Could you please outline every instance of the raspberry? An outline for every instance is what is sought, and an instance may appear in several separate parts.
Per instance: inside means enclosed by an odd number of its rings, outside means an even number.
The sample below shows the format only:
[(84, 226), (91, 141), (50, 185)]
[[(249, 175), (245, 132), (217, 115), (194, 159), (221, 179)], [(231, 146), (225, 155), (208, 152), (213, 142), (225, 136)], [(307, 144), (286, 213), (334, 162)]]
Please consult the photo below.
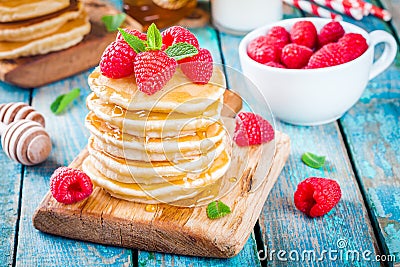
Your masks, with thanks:
[(162, 38), (163, 48), (167, 48), (172, 45), (177, 43), (184, 42), (191, 44), (197, 48), (199, 48), (199, 44), (197, 38), (188, 30), (187, 29), (180, 26), (173, 26), (169, 28), (162, 32)]
[(339, 39), (338, 43), (340, 46), (340, 50), (343, 55), (345, 58), (346, 62), (348, 62), (357, 58), (363, 54), (368, 48), (368, 45), (365, 38), (360, 34), (354, 33), (348, 33), (343, 36), (343, 37)]
[(93, 185), (88, 175), (86, 175), (83, 171), (67, 167), (60, 167), (54, 171), (50, 179), (50, 189), (53, 196), (57, 201), (66, 204), (72, 204), (87, 198), (91, 194), (93, 190)]
[(278, 62), (279, 62), (280, 54), (280, 50), (277, 46), (268, 44), (267, 41), (267, 37), (265, 36), (259, 36), (250, 42), (247, 48), (247, 52), (249, 56), (249, 57), (258, 62), (263, 64), (271, 61)]
[(165, 52), (158, 50), (148, 51), (139, 53), (136, 57), (134, 63), (134, 68), (137, 86), (138, 86), (139, 90), (147, 94), (147, 95), (151, 95), (162, 89), (166, 83), (170, 80), (175, 72), (177, 65), (177, 63), (175, 59), (169, 57)]
[(266, 66), (278, 68), (286, 68), (285, 66), (281, 64), (276, 62), (271, 61), (264, 64), (266, 65)]
[(135, 51), (125, 42), (118, 42), (114, 41), (106, 48), (101, 57), (100, 64), (100, 70), (102, 74), (109, 78), (115, 78), (113, 79), (122, 78), (131, 75), (134, 71), (133, 62), (136, 55)]
[(316, 46), (317, 38), (318, 38), (317, 33), (317, 31), (313, 23), (309, 21), (297, 21), (292, 27), (290, 34), (291, 41), (296, 44), (306, 46), (312, 49)]
[(339, 48), (340, 48), (339, 44), (337, 43), (330, 43), (326, 45), (325, 45), (311, 56), (308, 63), (306, 67), (308, 69), (323, 68), (337, 65), (342, 64), (346, 62), (344, 57), (341, 53)]
[(281, 57), (281, 61), (287, 68), (294, 69), (299, 69), (307, 65), (308, 62), (313, 53), (313, 51), (309, 48), (308, 47), (292, 43), (287, 45), (282, 49)]
[(290, 36), (289, 34), (284, 27), (278, 26), (273, 26), (269, 31), (266, 36), (267, 38), (267, 44), (278, 46), (281, 50), (286, 44), (290, 43)]
[(331, 21), (322, 27), (318, 36), (319, 44), (320, 48), (326, 44), (336, 42), (343, 36), (345, 32), (343, 28), (339, 22), (335, 21)]
[(274, 130), (270, 123), (259, 115), (249, 112), (240, 112), (236, 117), (236, 123), (234, 135), (233, 139), (237, 144), (239, 146), (259, 145), (270, 141), (274, 139)]
[[(135, 29), (124, 28), (123, 30), (124, 30), (128, 33), (135, 36), (144, 41), (146, 41), (147, 37), (147, 35), (146, 34), (139, 31)], [(118, 41), (125, 42), (125, 41), (122, 35), (118, 32), (116, 37), (116, 41)]]
[(212, 63), (213, 61), (211, 53), (207, 49), (199, 48), (198, 50), (198, 54), (192, 57), (186, 58), (177, 62), (182, 65), (180, 65), (182, 72), (191, 80), (195, 83), (204, 84), (208, 83), (212, 75), (213, 67)]
[(298, 209), (311, 217), (316, 217), (321, 216), (329, 212), (339, 201), (341, 197), (341, 190), (339, 184), (335, 181), (330, 179), (324, 178), (310, 177), (299, 183), (296, 191), (294, 194), (294, 201), (295, 205)]

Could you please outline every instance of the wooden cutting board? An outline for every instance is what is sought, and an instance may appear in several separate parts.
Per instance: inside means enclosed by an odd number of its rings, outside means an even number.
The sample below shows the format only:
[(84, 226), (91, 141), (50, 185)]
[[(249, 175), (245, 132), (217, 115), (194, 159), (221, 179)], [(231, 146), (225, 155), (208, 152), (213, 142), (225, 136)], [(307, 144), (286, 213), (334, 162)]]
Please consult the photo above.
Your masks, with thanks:
[[(113, 7), (106, 4), (100, 0), (83, 0), (85, 9), (90, 17), (91, 27), (90, 33), (84, 37), (83, 41), (76, 45), (67, 49), (43, 55), (19, 58), (12, 60), (0, 60), (0, 79), (5, 82), (25, 88), (29, 88), (38, 87), (73, 75), (88, 69), (97, 65), (104, 50), (115, 38), (116, 32), (111, 33), (107, 32), (105, 27), (100, 18), (105, 15), (120, 13)], [(140, 29), (141, 25), (131, 18), (127, 17), (125, 22), (127, 26), (131, 28)]]
[[(171, 206), (166, 204), (148, 205), (119, 200), (112, 197), (99, 187), (95, 187), (91, 196), (84, 201), (71, 205), (59, 204), (49, 191), (33, 215), (33, 224), (36, 229), (48, 233), (76, 239), (143, 250), (197, 256), (226, 258), (236, 256), (244, 246), (252, 231), (267, 197), (286, 161), (290, 151), (290, 138), (285, 134), (276, 131), (276, 147), (274, 160), (267, 176), (255, 177), (254, 172), (259, 158), (255, 157), (260, 153), (251, 150), (245, 155), (238, 155), (233, 159), (232, 168), (236, 168), (244, 158), (249, 157), (249, 163), (240, 180), (230, 192), (221, 199), (225, 203), (231, 207), (232, 213), (220, 219), (210, 220), (206, 214), (206, 207), (186, 208)], [(70, 167), (80, 168), (83, 161), (89, 154), (85, 148), (71, 164)], [(250, 192), (251, 184), (253, 179), (262, 179), (266, 177), (255, 192)]]
[[(35, 212), (33, 218), (33, 226), (40, 231), (71, 238), (105, 244), (145, 250), (187, 255), (225, 258), (235, 256), (243, 247), (252, 231), (270, 191), (277, 179), (290, 153), (290, 139), (287, 135), (277, 131), (275, 141), (259, 146), (241, 148), (237, 146), (233, 146), (231, 165), (224, 178), (226, 182), (222, 184), (232, 188), (221, 200), (231, 207), (232, 213), (220, 219), (212, 220), (207, 217), (206, 207), (185, 208), (165, 204), (149, 205), (125, 201), (114, 198), (99, 187), (95, 187), (93, 192), (89, 198), (76, 204), (66, 205), (57, 202), (49, 191)], [(242, 101), (239, 95), (227, 89), (224, 95), (224, 107), (221, 114), (226, 117), (225, 126), (232, 133), (235, 123), (233, 117), (242, 107)], [(88, 152), (85, 148), (69, 166), (80, 170), (83, 160), (88, 156)], [(264, 172), (257, 168), (257, 164), (264, 164), (271, 167)], [(237, 179), (236, 183), (229, 185), (233, 176)]]

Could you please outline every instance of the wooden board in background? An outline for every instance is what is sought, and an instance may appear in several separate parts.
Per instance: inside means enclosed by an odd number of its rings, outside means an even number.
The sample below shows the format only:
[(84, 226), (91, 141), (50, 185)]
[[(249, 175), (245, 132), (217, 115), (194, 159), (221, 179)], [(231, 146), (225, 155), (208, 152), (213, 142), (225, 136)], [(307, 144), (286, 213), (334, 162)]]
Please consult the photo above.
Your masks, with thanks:
[[(85, 9), (90, 17), (91, 27), (90, 33), (84, 37), (83, 41), (76, 45), (67, 49), (43, 55), (24, 57), (12, 60), (0, 60), (0, 80), (25, 88), (31, 88), (41, 86), (73, 75), (98, 65), (101, 56), (106, 46), (115, 39), (116, 33), (111, 33), (107, 32), (103, 22), (101, 20), (101, 16), (120, 13), (115, 8), (98, 0), (84, 0)], [(129, 17), (126, 21), (127, 25), (131, 28), (139, 28), (138, 23)]]

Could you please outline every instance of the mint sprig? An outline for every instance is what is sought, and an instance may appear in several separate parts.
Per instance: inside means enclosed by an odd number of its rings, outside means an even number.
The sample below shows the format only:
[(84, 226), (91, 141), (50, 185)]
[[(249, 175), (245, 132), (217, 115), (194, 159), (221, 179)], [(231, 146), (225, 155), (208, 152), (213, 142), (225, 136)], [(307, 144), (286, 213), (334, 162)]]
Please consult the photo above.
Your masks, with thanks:
[(213, 219), (217, 219), (225, 216), (231, 213), (231, 211), (230, 207), (225, 204), (221, 201), (213, 201), (208, 205), (206, 210), (208, 218)]
[(162, 37), (160, 32), (154, 23), (152, 23), (149, 27), (147, 31), (147, 50), (160, 50), (162, 46)]
[(118, 28), (118, 30), (123, 37), (126, 42), (133, 48), (136, 53), (138, 53), (146, 51), (146, 47), (144, 41), (143, 41), (136, 36), (133, 35), (126, 32), (124, 29)]
[(319, 156), (314, 154), (310, 152), (307, 152), (303, 154), (301, 158), (304, 163), (308, 166), (317, 169), (323, 167), (325, 163), (326, 157), (324, 156)]
[(176, 60), (180, 60), (185, 58), (194, 56), (198, 54), (198, 49), (194, 46), (188, 43), (180, 42), (181, 43), (177, 43), (168, 47), (165, 51), (168, 56), (175, 59)]
[(51, 105), (50, 108), (53, 113), (57, 115), (64, 111), (69, 104), (80, 95), (80, 89), (78, 88), (76, 88), (65, 94), (59, 95)]
[(113, 32), (117, 30), (121, 25), (124, 21), (126, 17), (126, 14), (124, 13), (118, 13), (120, 14), (112, 15), (104, 15), (101, 19), (105, 26), (108, 32)]

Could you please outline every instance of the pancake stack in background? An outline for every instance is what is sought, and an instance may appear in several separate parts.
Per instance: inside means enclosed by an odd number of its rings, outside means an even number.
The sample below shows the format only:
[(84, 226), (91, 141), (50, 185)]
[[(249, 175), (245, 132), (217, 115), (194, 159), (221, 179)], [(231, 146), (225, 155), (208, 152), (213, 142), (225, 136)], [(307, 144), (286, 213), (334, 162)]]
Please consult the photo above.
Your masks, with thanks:
[(93, 93), (87, 98), (87, 105), (90, 111), (86, 119), (86, 126), (91, 132), (88, 147), (90, 156), (84, 161), (82, 168), (91, 178), (94, 183), (109, 192), (112, 196), (130, 201), (152, 204), (163, 202), (175, 202), (180, 201), (181, 205), (189, 206), (201, 198), (213, 196), (211, 190), (219, 190), (215, 183), (219, 183), (230, 165), (230, 140), (221, 120), (225, 80), (223, 72), (215, 67), (210, 82), (202, 85), (193, 83), (178, 69), (162, 90), (150, 96), (139, 91), (135, 82), (134, 74), (125, 78), (113, 79), (103, 76), (97, 68), (89, 77), (89, 84)]
[(24, 56), (30, 56), (43, 54), (68, 48), (80, 42), (86, 34), (90, 33), (90, 25), (88, 17), (83, 7), (83, 3), (77, 0), (0, 0), (0, 59), (12, 59)]

